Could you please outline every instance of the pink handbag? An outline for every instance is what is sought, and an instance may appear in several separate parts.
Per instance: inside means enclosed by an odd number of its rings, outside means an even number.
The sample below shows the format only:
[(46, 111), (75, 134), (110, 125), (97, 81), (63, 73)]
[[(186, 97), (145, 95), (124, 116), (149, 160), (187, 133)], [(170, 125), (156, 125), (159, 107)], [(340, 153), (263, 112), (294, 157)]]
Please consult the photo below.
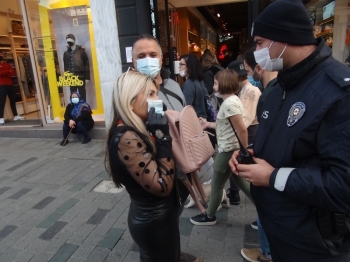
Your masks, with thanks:
[(188, 189), (198, 208), (203, 213), (205, 213), (205, 209), (201, 203), (197, 199), (196, 194), (205, 202), (209, 201), (204, 192), (196, 171), (200, 169), (202, 165), (208, 161), (210, 157), (214, 154), (214, 150), (210, 141), (208, 134), (211, 134), (202, 130), (199, 120), (192, 106), (185, 106), (181, 112), (170, 110), (165, 111), (168, 120), (170, 133), (172, 140), (172, 150), (177, 164), (183, 172), (191, 176), (192, 184), (187, 177), (182, 181)]
[(199, 122), (199, 120), (192, 106), (185, 106), (181, 112), (170, 110), (164, 111), (168, 119), (170, 134), (172, 138), (172, 148), (176, 162), (184, 173), (188, 173), (200, 169), (202, 165), (208, 161), (211, 156), (215, 153), (211, 143), (207, 132), (203, 131)]

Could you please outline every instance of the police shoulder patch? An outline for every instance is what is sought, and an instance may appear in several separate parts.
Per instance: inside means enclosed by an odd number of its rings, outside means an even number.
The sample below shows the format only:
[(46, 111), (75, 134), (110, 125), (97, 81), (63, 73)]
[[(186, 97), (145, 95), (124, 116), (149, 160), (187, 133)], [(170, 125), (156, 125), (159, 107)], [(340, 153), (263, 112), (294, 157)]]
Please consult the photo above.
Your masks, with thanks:
[(289, 109), (289, 113), (287, 121), (287, 126), (290, 127), (297, 123), (300, 118), (304, 115), (306, 108), (305, 104), (302, 102), (298, 102), (294, 104), (293, 104), (290, 110)]

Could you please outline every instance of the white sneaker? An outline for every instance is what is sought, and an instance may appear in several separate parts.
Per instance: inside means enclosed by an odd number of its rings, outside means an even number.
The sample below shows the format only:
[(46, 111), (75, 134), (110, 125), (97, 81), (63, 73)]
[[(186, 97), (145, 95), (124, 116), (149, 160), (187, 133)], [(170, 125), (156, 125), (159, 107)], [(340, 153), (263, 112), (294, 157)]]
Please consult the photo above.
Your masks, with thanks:
[(5, 118), (0, 118), (0, 125), (4, 125), (5, 124), (4, 119)]
[(15, 116), (13, 120), (15, 121), (19, 120), (23, 120), (26, 118), (19, 115), (18, 115), (16, 116)]

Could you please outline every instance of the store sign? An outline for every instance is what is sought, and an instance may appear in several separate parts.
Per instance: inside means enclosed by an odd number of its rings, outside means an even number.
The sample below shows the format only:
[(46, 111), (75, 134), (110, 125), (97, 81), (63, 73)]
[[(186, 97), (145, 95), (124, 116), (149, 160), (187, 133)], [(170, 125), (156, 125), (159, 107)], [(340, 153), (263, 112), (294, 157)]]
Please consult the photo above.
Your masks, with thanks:
[(219, 35), (219, 42), (223, 42), (233, 38), (233, 35)]
[(59, 82), (58, 80), (57, 85), (58, 87), (69, 86), (83, 86), (84, 84), (83, 80), (79, 79), (79, 76), (69, 72), (70, 71), (66, 71), (65, 73), (64, 71), (64, 75), (59, 77)]

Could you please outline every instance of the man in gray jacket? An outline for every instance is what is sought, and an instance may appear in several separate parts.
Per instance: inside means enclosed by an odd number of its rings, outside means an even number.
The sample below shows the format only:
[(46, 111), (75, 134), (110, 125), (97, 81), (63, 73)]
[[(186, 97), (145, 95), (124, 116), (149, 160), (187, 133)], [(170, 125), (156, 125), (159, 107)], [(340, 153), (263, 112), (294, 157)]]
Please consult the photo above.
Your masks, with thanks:
[(134, 68), (138, 71), (151, 77), (160, 85), (160, 90), (158, 94), (159, 97), (170, 110), (175, 110), (180, 112), (186, 104), (182, 91), (178, 83), (170, 78), (170, 73), (166, 70), (162, 69), (162, 51), (159, 43), (157, 39), (150, 35), (140, 35), (138, 39), (133, 44), (132, 52)]

